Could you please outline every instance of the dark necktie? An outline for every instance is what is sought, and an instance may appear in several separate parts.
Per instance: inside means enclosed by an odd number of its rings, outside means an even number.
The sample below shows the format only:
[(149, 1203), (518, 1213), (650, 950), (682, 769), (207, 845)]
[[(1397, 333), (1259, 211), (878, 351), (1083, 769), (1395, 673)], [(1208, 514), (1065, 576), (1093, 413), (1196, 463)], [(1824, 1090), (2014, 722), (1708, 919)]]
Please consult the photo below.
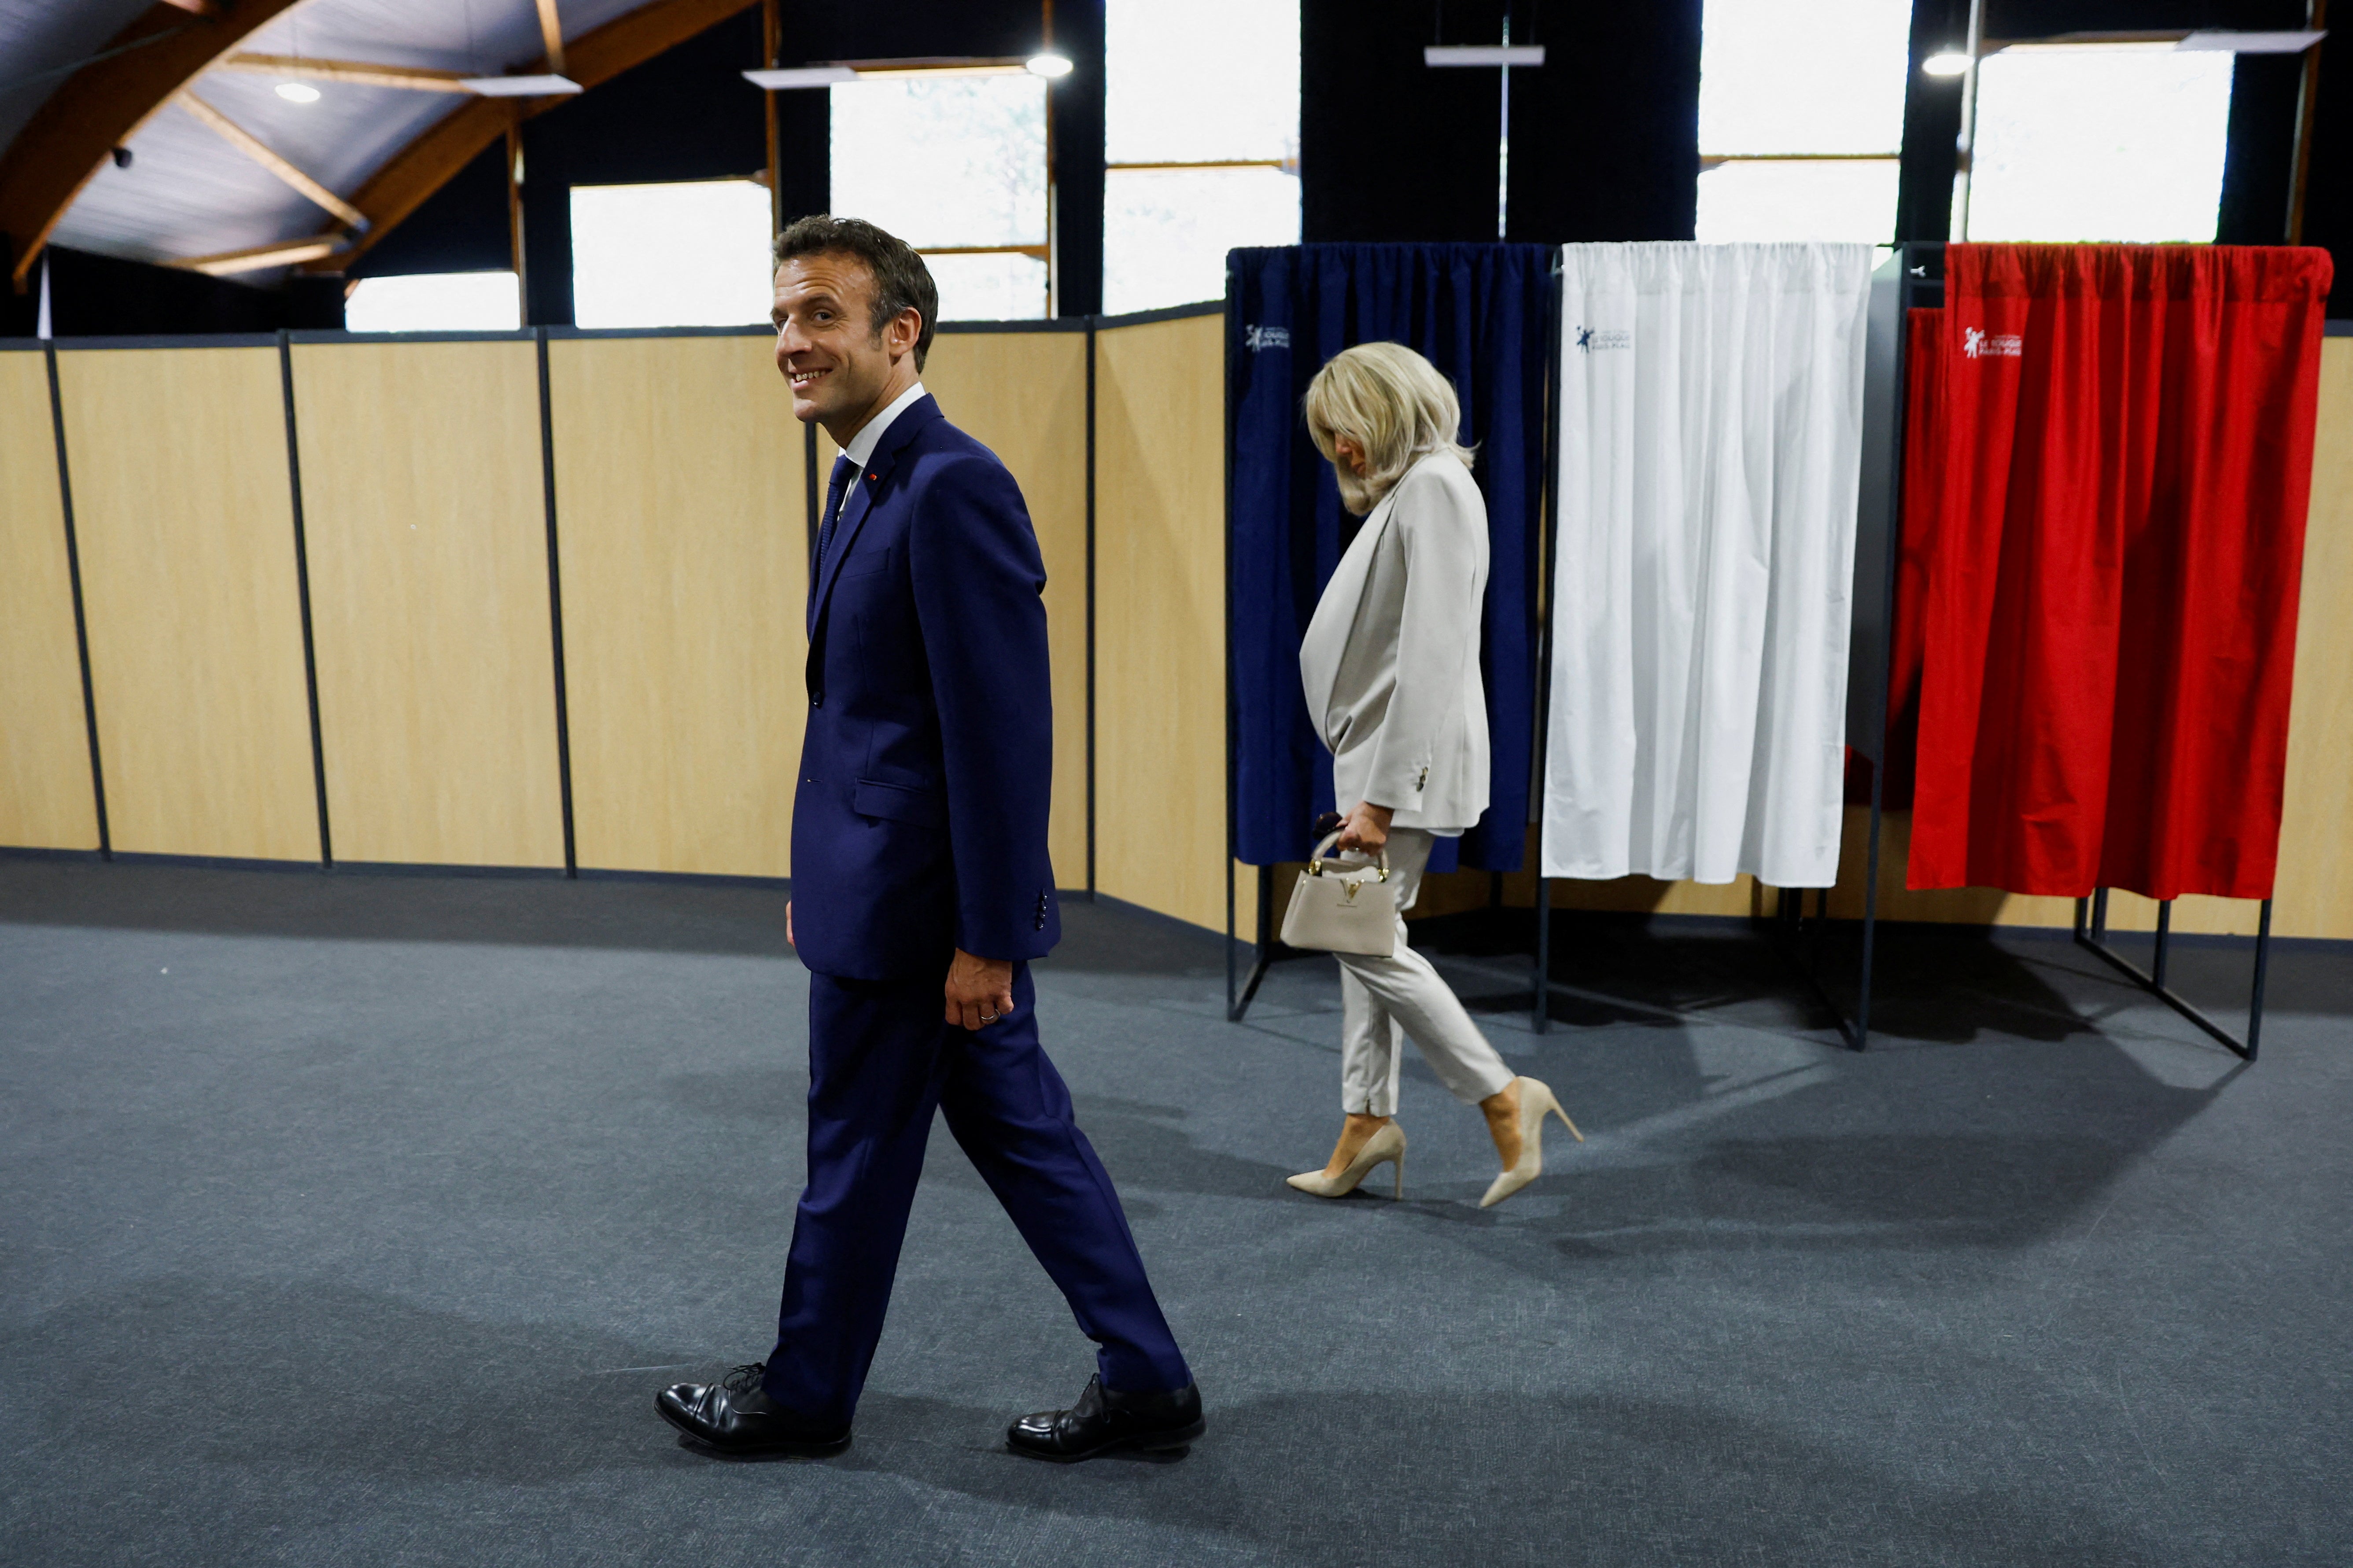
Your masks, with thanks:
[(855, 474), (858, 466), (844, 453), (838, 457), (828, 485), (828, 497), (819, 531), (815, 565), (816, 572), (820, 573), (842, 505), (848, 482)]

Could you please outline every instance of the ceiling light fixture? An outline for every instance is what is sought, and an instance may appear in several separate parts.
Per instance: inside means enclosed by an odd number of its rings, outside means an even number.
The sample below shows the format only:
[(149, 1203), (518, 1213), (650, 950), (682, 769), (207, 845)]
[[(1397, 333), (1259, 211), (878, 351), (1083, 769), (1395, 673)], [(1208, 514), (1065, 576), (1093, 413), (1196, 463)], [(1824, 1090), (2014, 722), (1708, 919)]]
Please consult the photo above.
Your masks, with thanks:
[(1543, 67), (1546, 62), (1546, 50), (1543, 45), (1526, 46), (1441, 46), (1435, 45), (1424, 47), (1425, 65), (1430, 68), (1518, 67)]
[(1924, 73), (1933, 77), (1947, 78), (1964, 76), (1969, 68), (1970, 57), (1964, 52), (1946, 50), (1929, 56), (1923, 61), (1921, 68)]
[(859, 73), (847, 66), (818, 66), (815, 67), (743, 71), (744, 79), (765, 89), (777, 90), (825, 87), (856, 80)]
[(1069, 58), (1050, 52), (1028, 58), (939, 57), (834, 62), (800, 67), (742, 71), (743, 79), (768, 91), (823, 88), (864, 80), (923, 79), (1033, 75), (1053, 79), (1069, 74), (1073, 68)]
[(551, 73), (543, 74), (472, 78), (463, 79), (458, 85), (480, 96), (498, 97), (555, 96), (579, 93), (584, 90), (580, 84), (564, 76)]
[(2177, 49), (2190, 51), (2228, 51), (2237, 53), (2298, 54), (2316, 45), (2327, 36), (2325, 30), (2264, 31), (2194, 30), (2175, 46)]
[(317, 89), (301, 81), (290, 81), (278, 84), (275, 89), (276, 95), (288, 101), (299, 104), (308, 104), (319, 101), (322, 96)]

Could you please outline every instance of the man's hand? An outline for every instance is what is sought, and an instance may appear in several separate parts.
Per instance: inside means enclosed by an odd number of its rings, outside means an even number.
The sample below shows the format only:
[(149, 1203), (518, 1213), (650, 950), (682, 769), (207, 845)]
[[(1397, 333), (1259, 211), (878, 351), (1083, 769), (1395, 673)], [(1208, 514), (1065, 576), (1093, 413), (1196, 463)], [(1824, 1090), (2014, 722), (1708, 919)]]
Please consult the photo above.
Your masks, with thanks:
[(788, 899), (786, 908), (787, 944), (797, 947), (797, 941), (795, 937), (793, 924), (792, 903)]
[(1355, 805), (1342, 821), (1335, 847), (1340, 850), (1361, 850), (1368, 853), (1380, 851), (1385, 846), (1393, 815), (1392, 808), (1360, 802)]
[(1014, 1009), (1011, 962), (981, 958), (960, 950), (955, 951), (944, 984), (945, 1022), (976, 1031), (997, 1021)]

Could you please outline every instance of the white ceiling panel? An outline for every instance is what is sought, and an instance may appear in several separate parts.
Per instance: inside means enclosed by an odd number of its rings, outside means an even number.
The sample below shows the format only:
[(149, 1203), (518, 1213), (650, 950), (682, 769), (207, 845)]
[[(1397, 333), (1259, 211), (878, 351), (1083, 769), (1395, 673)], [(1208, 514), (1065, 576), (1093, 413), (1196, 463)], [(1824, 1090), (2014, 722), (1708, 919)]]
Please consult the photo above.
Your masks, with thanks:
[[(176, 106), (153, 116), (128, 144), (134, 156), (130, 170), (104, 165), (61, 220), (53, 237), (58, 244), (142, 259), (161, 260), (234, 250), (323, 231), (332, 217)], [(500, 74), (537, 63), (543, 46), (533, 0), (305, 0), (246, 39), (244, 52)], [(196, 94), (277, 153), (340, 195), (350, 196), (387, 160), (468, 100), (457, 95), (313, 80), (320, 100), (304, 106), (280, 99), (269, 75), (215, 69), (193, 84)], [(0, 0), (0, 142), (14, 134), (64, 78), (24, 79), (88, 57), (148, 7), (142, 0)], [(571, 40), (639, 7), (647, 0), (558, 0), (564, 33)]]
[(52, 234), (55, 244), (158, 262), (239, 249), (326, 229), (333, 218), (226, 142), (184, 110), (174, 105), (160, 112), (131, 144), (135, 159), (130, 170), (104, 164)]

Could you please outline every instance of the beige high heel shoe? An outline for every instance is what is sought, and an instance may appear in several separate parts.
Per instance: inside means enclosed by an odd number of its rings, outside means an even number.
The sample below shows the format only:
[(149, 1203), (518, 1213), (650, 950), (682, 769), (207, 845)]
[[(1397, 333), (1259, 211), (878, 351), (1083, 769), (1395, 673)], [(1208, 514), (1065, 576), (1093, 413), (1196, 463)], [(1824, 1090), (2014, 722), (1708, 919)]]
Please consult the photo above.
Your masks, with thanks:
[(1356, 1189), (1370, 1171), (1386, 1161), (1393, 1164), (1395, 1180), (1393, 1198), (1402, 1199), (1402, 1162), (1408, 1142), (1398, 1124), (1393, 1119), (1376, 1131), (1347, 1166), (1336, 1176), (1328, 1176), (1320, 1169), (1286, 1177), (1287, 1185), (1320, 1197), (1338, 1198)]
[(1556, 1114), (1579, 1143), (1583, 1138), (1547, 1086), (1539, 1080), (1523, 1076), (1514, 1079), (1520, 1088), (1518, 1123), (1522, 1140), (1521, 1154), (1516, 1163), (1497, 1176), (1481, 1201), (1481, 1208), (1491, 1207), (1520, 1190), (1542, 1173), (1541, 1138), (1546, 1114)]

